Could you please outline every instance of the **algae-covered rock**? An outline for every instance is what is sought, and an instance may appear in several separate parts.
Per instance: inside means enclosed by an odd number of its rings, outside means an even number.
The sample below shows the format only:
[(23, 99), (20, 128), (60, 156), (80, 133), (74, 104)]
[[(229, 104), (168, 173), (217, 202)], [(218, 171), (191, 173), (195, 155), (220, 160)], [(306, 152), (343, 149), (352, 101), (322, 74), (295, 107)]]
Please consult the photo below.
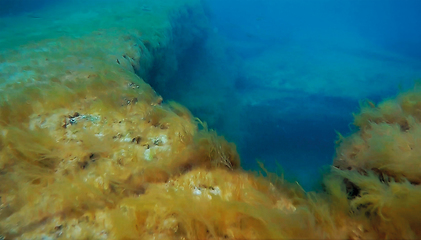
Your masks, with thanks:
[[(178, 56), (206, 32), (206, 17), (199, 0), (171, 1), (105, 1), (100, 5), (83, 5), (86, 11), (73, 11), (76, 7), (44, 9), (38, 23), (30, 22), (19, 30), (12, 24), (1, 31), (0, 69), (0, 238), (7, 239), (335, 239), (416, 238), (421, 236), (418, 228), (420, 205), (418, 146), (419, 126), (418, 95), (403, 95), (383, 108), (363, 109), (356, 121), (361, 130), (342, 141), (334, 164), (338, 169), (325, 176), (323, 192), (306, 194), (297, 183), (288, 183), (281, 177), (272, 174), (262, 166), (263, 175), (242, 171), (235, 145), (208, 128), (180, 104), (165, 101), (143, 80), (151, 76), (160, 77), (175, 69)], [(25, 16), (16, 16), (16, 22), (24, 20)]]
[(386, 239), (420, 239), (421, 233), (418, 227), (421, 223), (421, 216), (418, 214), (421, 210), (421, 144), (420, 139), (421, 135), (420, 128), (420, 92), (417, 85), (413, 90), (401, 93), (396, 99), (388, 99), (376, 105), (370, 102), (361, 106), (361, 112), (355, 115), (355, 125), (359, 127), (358, 131), (345, 138), (340, 139), (333, 165), (338, 169), (334, 173), (344, 180), (353, 216), (363, 217), (369, 221), (368, 226), (376, 232), (377, 238)]

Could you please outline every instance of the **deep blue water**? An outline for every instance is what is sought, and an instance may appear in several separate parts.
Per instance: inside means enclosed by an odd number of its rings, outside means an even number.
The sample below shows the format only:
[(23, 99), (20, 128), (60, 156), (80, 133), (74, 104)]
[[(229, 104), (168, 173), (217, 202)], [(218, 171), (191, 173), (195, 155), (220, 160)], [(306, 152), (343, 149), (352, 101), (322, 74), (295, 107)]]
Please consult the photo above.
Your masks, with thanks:
[[(261, 159), (270, 170), (275, 171), (279, 162), (291, 180), (298, 180), (305, 188), (310, 189), (316, 181), (322, 166), (331, 164), (335, 151), (336, 130), (346, 135), (356, 129), (352, 128), (352, 112), (358, 112), (359, 101), (368, 98), (377, 102), (384, 98), (397, 95), (399, 86), (410, 87), (413, 80), (421, 77), (421, 1), (391, 1), (369, 0), (359, 1), (241, 0), (207, 0), (214, 36), (197, 52), (192, 51), (189, 59), (180, 70), (179, 77), (188, 82), (185, 86), (194, 97), (190, 98), (183, 93), (168, 93), (168, 97), (181, 101), (192, 109), (193, 113), (206, 120), (211, 119), (209, 124), (231, 140), (236, 142), (242, 157), (243, 167), (247, 169), (256, 169), (256, 159)], [(256, 72), (248, 67), (256, 62), (264, 67), (267, 59), (267, 72), (287, 72), (301, 69), (283, 81), (286, 86), (305, 76), (316, 86), (319, 79), (329, 78), (329, 71), (339, 72), (331, 85), (338, 85), (339, 93), (334, 90), (317, 93), (309, 92), (307, 88), (290, 90), (279, 87), (275, 89), (266, 83), (268, 79), (256, 77)], [(203, 96), (203, 106), (191, 105), (191, 99), (200, 100), (193, 92), (199, 89), (208, 89), (209, 81), (221, 85), (221, 90), (229, 96), (223, 97), (219, 108), (212, 105), (206, 98), (215, 97), (216, 90), (208, 90), (209, 96)], [(365, 85), (359, 85), (354, 89), (340, 87), (343, 82), (353, 81), (352, 74), (356, 75), (367, 85), (374, 85), (368, 90), (363, 89)], [(277, 93), (280, 95), (267, 99), (256, 97), (256, 88), (261, 95)], [(199, 67), (196, 61), (193, 65), (190, 60), (197, 60), (201, 56), (206, 56), (208, 60)], [(242, 103), (241, 98), (257, 98), (253, 104)], [(341, 96), (340, 91), (355, 92), (355, 97)], [(196, 71), (210, 73), (209, 78), (197, 76)], [(290, 54), (288, 49), (299, 49), (299, 55)], [(209, 52), (217, 52), (218, 56), (209, 56)], [(265, 58), (271, 50), (276, 53)], [(196, 82), (196, 87), (190, 87), (192, 81)], [(361, 69), (361, 75), (355, 74)], [(232, 86), (225, 82), (233, 82)], [(384, 68), (385, 64), (391, 68)]]
[(49, 5), (62, 1), (63, 0), (56, 0), (58, 1), (50, 0), (0, 0), (0, 16), (9, 15), (16, 15), (21, 14), (27, 12), (35, 11)]
[[(396, 94), (399, 86), (410, 87), (413, 81), (421, 78), (421, 0), (331, 0), (203, 0), (210, 20), (209, 34), (194, 45), (179, 59), (178, 70), (166, 86), (155, 86), (165, 99), (178, 101), (190, 108), (193, 113), (230, 140), (236, 142), (242, 158), (243, 168), (250, 170), (257, 170), (256, 159), (262, 160), (269, 170), (276, 171), (278, 162), (290, 178), (298, 181), (309, 190), (315, 182), (322, 166), (331, 164), (334, 155), (336, 131), (346, 134), (355, 130), (352, 126), (352, 112), (357, 112), (360, 100), (367, 98), (377, 101)], [(50, 0), (0, 0), (0, 16), (19, 14), (34, 11), (57, 2)], [(351, 84), (357, 80), (362, 84)]]
[(219, 29), (219, 33), (233, 40), (239, 40), (272, 44), (284, 43), (288, 41), (300, 41), (300, 44), (311, 46), (312, 42), (307, 40), (318, 40), (323, 39), (326, 43), (330, 43), (344, 47), (359, 46), (353, 40), (357, 34), (365, 40), (393, 51), (405, 54), (419, 59), (421, 55), (421, 1), (415, 0), (400, 1), (396, 0), (319, 0), (315, 1), (299, 0), (268, 0), (264, 1), (252, 0), (233, 0), (229, 1), (219, 0), (206, 0), (212, 11), (213, 24)]

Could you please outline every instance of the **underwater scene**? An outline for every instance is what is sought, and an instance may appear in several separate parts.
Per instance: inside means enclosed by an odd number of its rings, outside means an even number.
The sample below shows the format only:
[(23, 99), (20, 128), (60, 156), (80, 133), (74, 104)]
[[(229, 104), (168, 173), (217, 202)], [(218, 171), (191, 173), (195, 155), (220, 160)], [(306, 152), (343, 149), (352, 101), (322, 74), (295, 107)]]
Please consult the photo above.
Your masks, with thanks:
[(0, 240), (19, 239), (152, 239), (336, 239), (358, 240), (371, 239), (421, 239), (421, 1), (413, 0), (154, 0), (0, 0)]

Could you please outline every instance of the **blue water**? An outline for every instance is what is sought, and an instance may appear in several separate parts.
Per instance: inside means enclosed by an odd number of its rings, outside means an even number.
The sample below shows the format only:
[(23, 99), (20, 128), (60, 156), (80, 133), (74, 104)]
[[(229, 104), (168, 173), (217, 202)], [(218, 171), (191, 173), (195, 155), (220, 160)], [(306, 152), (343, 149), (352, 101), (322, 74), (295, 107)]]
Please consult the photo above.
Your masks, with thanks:
[[(209, 19), (208, 33), (188, 49), (179, 60), (178, 69), (165, 86), (151, 84), (167, 100), (175, 100), (185, 105), (196, 115), (229, 140), (236, 142), (241, 155), (243, 167), (248, 170), (257, 170), (256, 159), (262, 161), (269, 170), (276, 171), (279, 163), (290, 180), (296, 180), (308, 190), (316, 183), (322, 166), (331, 164), (335, 151), (336, 130), (346, 135), (355, 130), (352, 126), (352, 113), (358, 111), (359, 101), (367, 98), (376, 101), (393, 96), (401, 89), (410, 88), (415, 79), (421, 79), (421, 0), (355, 0), (332, 1), (318, 0), (203, 0)], [(57, 1), (1, 0), (0, 16), (7, 16), (36, 11)]]
[(0, 16), (5, 16), (16, 15), (35, 11), (47, 6), (54, 4), (54, 3), (62, 1), (62, 0), (55, 1), (53, 0), (4, 0), (0, 0)]
[[(176, 83), (168, 89), (180, 87), (180, 91), (161, 91), (164, 96), (180, 101), (230, 140), (235, 141), (241, 154), (243, 168), (253, 170), (257, 169), (256, 159), (263, 161), (270, 170), (276, 171), (279, 163), (290, 180), (297, 180), (307, 189), (311, 189), (317, 181), (322, 166), (331, 164), (335, 151), (336, 130), (346, 135), (354, 131), (352, 112), (358, 112), (359, 100), (370, 99), (377, 102), (384, 98), (396, 95), (400, 90), (411, 87), (414, 80), (421, 78), (421, 1), (338, 1), (262, 0), (207, 0), (207, 4), (211, 22), (211, 34), (202, 44), (189, 52), (179, 70)], [(272, 95), (268, 99), (261, 95)], [(359, 84), (349, 84), (355, 81)]]

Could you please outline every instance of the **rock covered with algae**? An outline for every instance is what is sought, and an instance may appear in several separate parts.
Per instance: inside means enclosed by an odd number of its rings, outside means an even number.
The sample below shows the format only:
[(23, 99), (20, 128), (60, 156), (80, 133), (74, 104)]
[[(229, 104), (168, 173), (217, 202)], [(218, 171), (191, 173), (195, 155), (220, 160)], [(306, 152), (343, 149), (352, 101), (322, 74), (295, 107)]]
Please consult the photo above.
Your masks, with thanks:
[[(0, 232), (2, 239), (295, 239), (419, 239), (421, 189), (419, 185), (420, 174), (419, 147), (419, 91), (410, 92), (376, 106), (368, 103), (354, 119), (359, 131), (339, 141), (333, 170), (323, 177), (323, 191), (306, 193), (296, 184), (289, 183), (262, 168), (266, 177), (243, 171), (235, 146), (194, 118), (186, 108), (174, 102), (165, 102), (141, 77), (147, 77), (160, 66), (162, 73), (175, 68), (168, 63), (168, 58), (176, 61), (177, 52), (182, 52), (196, 36), (190, 27), (203, 31), (205, 18), (200, 1), (132, 1), (113, 5), (110, 1), (99, 8), (62, 20), (56, 13), (46, 12), (43, 27), (38, 29), (38, 34), (12, 35), (16, 42), (7, 34), (18, 30), (6, 29), (2, 39), (9, 45), (0, 52)], [(190, 19), (195, 24), (188, 28), (180, 20)], [(54, 18), (50, 25), (46, 25), (48, 18)]]

